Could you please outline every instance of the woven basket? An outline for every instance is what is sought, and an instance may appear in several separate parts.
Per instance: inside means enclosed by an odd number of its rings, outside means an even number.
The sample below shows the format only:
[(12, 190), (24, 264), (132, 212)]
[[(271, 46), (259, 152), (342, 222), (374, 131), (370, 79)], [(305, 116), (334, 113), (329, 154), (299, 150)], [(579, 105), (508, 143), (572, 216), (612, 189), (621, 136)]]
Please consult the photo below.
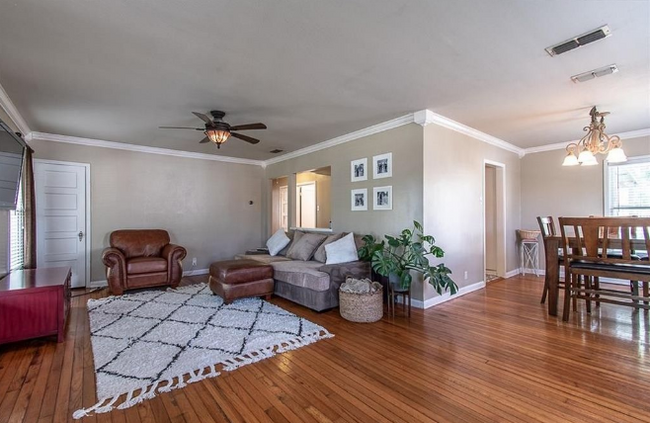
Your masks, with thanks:
[(536, 240), (541, 233), (541, 231), (539, 230), (518, 230), (518, 233), (521, 240)]
[(374, 293), (362, 294), (339, 291), (339, 303), (340, 313), (343, 318), (349, 321), (363, 323), (368, 323), (375, 322), (382, 319), (383, 315), (383, 288), (381, 288)]

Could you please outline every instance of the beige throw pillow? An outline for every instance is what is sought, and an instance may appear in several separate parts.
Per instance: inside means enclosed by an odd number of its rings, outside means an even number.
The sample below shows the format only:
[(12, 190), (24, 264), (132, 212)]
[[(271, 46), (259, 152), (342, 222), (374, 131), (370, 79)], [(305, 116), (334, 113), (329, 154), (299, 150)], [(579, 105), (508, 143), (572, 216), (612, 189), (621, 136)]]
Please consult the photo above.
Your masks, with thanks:
[(313, 259), (322, 263), (326, 263), (326, 255), (325, 246), (339, 239), (345, 235), (345, 233), (337, 233), (339, 234), (334, 234), (327, 237), (324, 242), (320, 245), (314, 254)]
[(326, 235), (311, 233), (305, 233), (300, 238), (290, 249), (287, 254), (288, 258), (296, 260), (307, 261), (313, 257), (314, 253), (321, 243), (326, 239)]

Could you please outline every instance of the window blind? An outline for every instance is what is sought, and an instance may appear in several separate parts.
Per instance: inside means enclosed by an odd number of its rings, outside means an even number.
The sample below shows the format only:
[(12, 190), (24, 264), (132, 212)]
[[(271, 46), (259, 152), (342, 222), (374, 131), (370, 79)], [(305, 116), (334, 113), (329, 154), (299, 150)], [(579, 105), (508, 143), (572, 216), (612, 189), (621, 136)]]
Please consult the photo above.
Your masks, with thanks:
[(24, 262), (24, 212), (21, 198), (23, 198), (19, 189), (18, 198), (19, 198), (17, 206), (15, 210), (10, 211), (10, 270), (22, 269)]
[(607, 164), (605, 172), (605, 213), (609, 216), (633, 216), (650, 217), (650, 156), (639, 158), (631, 159), (624, 163), (618, 164)]

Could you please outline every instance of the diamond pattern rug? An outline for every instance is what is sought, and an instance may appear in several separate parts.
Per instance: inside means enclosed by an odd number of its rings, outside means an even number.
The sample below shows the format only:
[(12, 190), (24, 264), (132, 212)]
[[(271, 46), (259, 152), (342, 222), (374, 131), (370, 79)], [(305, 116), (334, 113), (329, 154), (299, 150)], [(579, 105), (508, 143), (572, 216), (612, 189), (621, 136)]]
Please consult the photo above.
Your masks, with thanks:
[(116, 407), (122, 409), (130, 407), (159, 393), (183, 387), (187, 384), (220, 375), (219, 370), (227, 371), (333, 336), (324, 328), (259, 298), (250, 298), (238, 300), (227, 306), (220, 297), (212, 294), (208, 286), (203, 283), (165, 291), (149, 291), (88, 301), (91, 340), (95, 366), (98, 403), (91, 407), (76, 411), (72, 417), (80, 418), (93, 413), (107, 412)]

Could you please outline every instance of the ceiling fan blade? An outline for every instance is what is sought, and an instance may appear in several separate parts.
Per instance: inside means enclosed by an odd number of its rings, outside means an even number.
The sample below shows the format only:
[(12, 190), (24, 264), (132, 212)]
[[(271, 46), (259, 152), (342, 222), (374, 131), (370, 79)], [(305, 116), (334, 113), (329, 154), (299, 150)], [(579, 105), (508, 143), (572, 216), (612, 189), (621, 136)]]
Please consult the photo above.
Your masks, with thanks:
[(159, 126), (159, 129), (184, 129), (199, 130), (203, 131), (206, 129), (204, 128), (187, 127), (175, 126)]
[(208, 143), (210, 140), (206, 137), (202, 139), (199, 143)]
[(233, 125), (230, 129), (231, 131), (252, 130), (256, 130), (267, 129), (266, 125), (262, 123), (252, 123), (250, 124), (246, 124), (234, 126)]
[(201, 113), (196, 112), (192, 112), (192, 114), (193, 114), (202, 120), (206, 123), (211, 124), (213, 123), (211, 119), (206, 115)]
[(260, 140), (241, 134), (231, 132), (231, 136), (252, 144), (256, 144), (260, 142)]

